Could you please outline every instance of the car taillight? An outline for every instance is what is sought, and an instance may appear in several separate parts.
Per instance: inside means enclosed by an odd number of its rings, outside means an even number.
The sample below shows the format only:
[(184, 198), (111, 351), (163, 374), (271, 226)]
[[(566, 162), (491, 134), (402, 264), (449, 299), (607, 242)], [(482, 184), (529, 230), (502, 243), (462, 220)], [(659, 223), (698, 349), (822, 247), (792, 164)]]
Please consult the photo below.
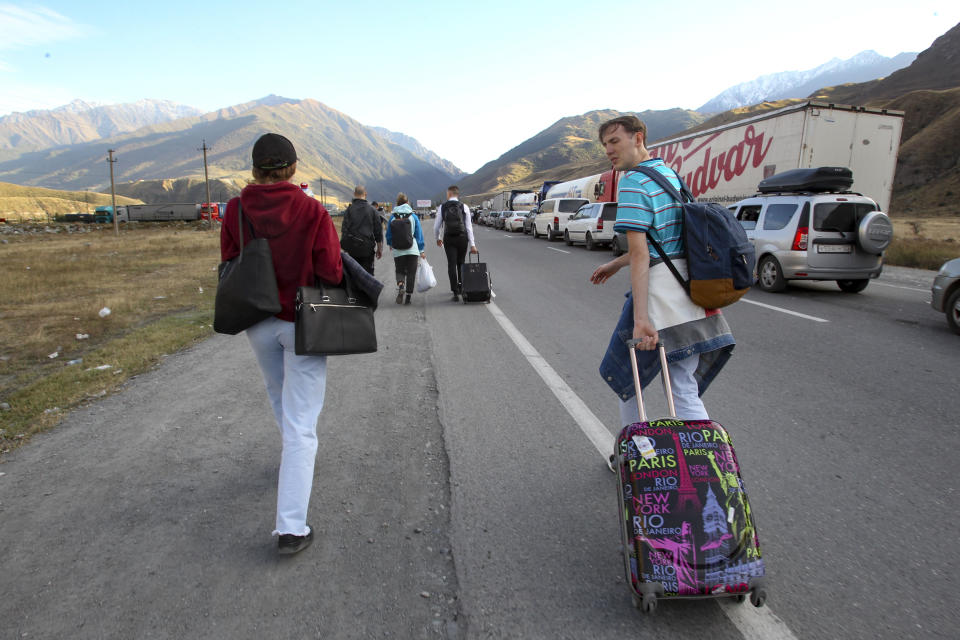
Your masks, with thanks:
[(804, 226), (805, 227), (798, 227), (794, 239), (791, 250), (798, 251), (805, 251), (808, 247), (808, 227)]
[(556, 215), (553, 220), (553, 222), (555, 226), (558, 225), (559, 221), (559, 219)]
[(597, 229), (598, 231), (602, 231), (604, 227), (603, 224), (603, 220), (604, 219), (600, 218), (597, 223)]

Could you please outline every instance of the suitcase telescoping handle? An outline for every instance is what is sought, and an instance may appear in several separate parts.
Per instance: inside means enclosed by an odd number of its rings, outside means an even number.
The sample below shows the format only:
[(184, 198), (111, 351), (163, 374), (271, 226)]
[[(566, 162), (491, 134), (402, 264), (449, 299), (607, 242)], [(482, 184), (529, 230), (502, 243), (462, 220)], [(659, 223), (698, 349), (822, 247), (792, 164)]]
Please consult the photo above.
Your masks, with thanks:
[[(644, 405), (636, 355), (636, 348), (639, 343), (638, 339), (631, 339), (626, 342), (630, 356), (633, 377), (635, 388), (635, 394), (638, 405), (640, 420), (647, 423), (647, 418)], [(669, 411), (671, 417), (676, 417), (676, 412), (674, 403), (666, 353), (664, 345), (661, 341), (657, 346), (659, 354), (661, 366), (661, 374)]]
[(468, 262), (472, 262), (471, 261), (469, 256), (476, 255), (478, 264), (480, 263), (479, 252), (475, 253), (477, 254), (472, 254), (474, 253), (468, 251)]

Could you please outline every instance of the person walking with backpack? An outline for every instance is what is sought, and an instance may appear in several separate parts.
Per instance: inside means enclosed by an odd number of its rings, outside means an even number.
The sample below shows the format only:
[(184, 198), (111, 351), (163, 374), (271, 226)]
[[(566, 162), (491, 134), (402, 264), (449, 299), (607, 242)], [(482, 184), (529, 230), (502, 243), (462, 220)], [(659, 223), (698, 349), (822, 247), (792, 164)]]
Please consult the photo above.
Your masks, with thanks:
[(447, 188), (447, 200), (437, 209), (434, 230), (437, 246), (444, 248), (447, 260), (448, 274), (453, 301), (458, 301), (461, 294), (462, 276), (462, 268), (468, 251), (473, 254), (479, 253), (475, 243), (469, 206), (459, 201), (459, 188), (454, 185)]
[(661, 365), (655, 351), (659, 341), (665, 345), (677, 416), (683, 420), (709, 419), (700, 397), (728, 360), (735, 344), (731, 331), (719, 310), (709, 310), (696, 305), (649, 241), (652, 236), (685, 278), (687, 269), (683, 233), (683, 206), (636, 167), (646, 167), (663, 174), (679, 192), (682, 180), (659, 158), (652, 158), (646, 147), (646, 126), (636, 116), (622, 116), (602, 123), (598, 135), (614, 168), (625, 171), (619, 183), (617, 216), (614, 229), (626, 234), (629, 252), (597, 268), (589, 279), (595, 284), (602, 284), (623, 267), (629, 266), (631, 287), (600, 367), (600, 374), (618, 396), (622, 427), (639, 421), (632, 371), (626, 339), (639, 340), (637, 355), (641, 386), (646, 387), (658, 374)]
[(383, 229), (381, 220), (375, 208), (367, 202), (365, 187), (357, 185), (354, 191), (354, 198), (345, 211), (341, 225), (341, 247), (362, 266), (369, 274), (374, 275), (374, 260), (382, 258)]
[(397, 195), (396, 206), (387, 224), (386, 243), (393, 251), (397, 284), (396, 304), (410, 304), (420, 258), (425, 258), (425, 243), (419, 218), (410, 206), (406, 195), (402, 192)]
[(324, 403), (327, 359), (323, 356), (301, 356), (295, 354), (295, 300), (298, 287), (313, 284), (316, 278), (335, 286), (342, 281), (343, 264), (335, 228), (328, 213), (319, 201), (306, 195), (298, 185), (288, 182), (296, 172), (297, 158), (293, 144), (285, 136), (269, 133), (260, 137), (252, 147), (253, 181), (228, 203), (221, 230), (221, 255), (223, 262), (236, 257), (241, 251), (239, 221), (243, 222), (243, 244), (255, 237), (267, 239), (270, 247), (281, 307), (281, 312), (246, 329), (247, 337), (260, 367), (273, 413), (282, 437), (282, 450), (279, 469), (275, 530), (280, 554), (298, 553), (313, 541), (313, 531), (306, 521), (314, 474), (314, 467), (318, 445), (317, 422)]

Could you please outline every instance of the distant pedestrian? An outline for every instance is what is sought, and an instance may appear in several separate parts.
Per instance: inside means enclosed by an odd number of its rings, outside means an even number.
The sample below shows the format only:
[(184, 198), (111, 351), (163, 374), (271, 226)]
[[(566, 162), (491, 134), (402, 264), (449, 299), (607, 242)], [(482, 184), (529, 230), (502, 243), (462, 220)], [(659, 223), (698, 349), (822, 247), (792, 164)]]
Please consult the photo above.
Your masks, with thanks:
[(386, 236), (386, 243), (393, 251), (397, 283), (396, 304), (410, 304), (420, 258), (425, 258), (425, 243), (419, 218), (410, 206), (406, 195), (402, 192), (397, 195), (396, 206), (387, 225)]
[(465, 261), (468, 248), (473, 255), (478, 253), (475, 243), (469, 206), (459, 201), (459, 188), (454, 185), (447, 188), (447, 200), (437, 209), (434, 230), (437, 246), (444, 248), (447, 261), (448, 275), (453, 301), (458, 301), (462, 291), (462, 266)]
[(366, 192), (365, 187), (357, 185), (354, 191), (354, 197), (344, 214), (341, 225), (341, 247), (373, 276), (374, 273), (374, 260), (382, 258), (383, 228), (375, 207), (366, 201)]
[(249, 242), (251, 229), (255, 237), (267, 239), (271, 250), (282, 310), (276, 316), (266, 319), (245, 331), (260, 366), (269, 400), (282, 437), (282, 451), (279, 470), (276, 521), (273, 534), (278, 536), (278, 551), (282, 554), (296, 553), (312, 543), (313, 531), (306, 521), (312, 486), (317, 446), (316, 425), (325, 399), (326, 357), (295, 355), (294, 302), (298, 286), (312, 284), (316, 278), (331, 284), (341, 283), (343, 266), (335, 228), (329, 215), (320, 202), (308, 196), (290, 180), (296, 172), (297, 158), (293, 144), (281, 135), (269, 133), (257, 139), (252, 151), (253, 182), (228, 203), (221, 231), (221, 254), (224, 262), (240, 254), (240, 239), (238, 233), (238, 209), (242, 204), (243, 243)]
[(729, 358), (735, 342), (723, 315), (717, 310), (706, 310), (694, 304), (655, 249), (648, 245), (648, 235), (653, 235), (682, 274), (686, 275), (682, 206), (642, 172), (630, 170), (641, 164), (664, 174), (679, 191), (680, 179), (660, 158), (652, 158), (645, 146), (646, 126), (635, 116), (622, 116), (603, 123), (599, 130), (600, 140), (615, 168), (625, 172), (618, 185), (615, 231), (626, 233), (628, 253), (597, 268), (589, 278), (596, 284), (603, 283), (623, 267), (629, 265), (631, 287), (600, 367), (601, 376), (618, 395), (622, 427), (639, 421), (638, 411), (626, 335), (639, 340), (637, 355), (641, 386), (645, 386), (655, 378), (660, 369), (659, 359), (653, 351), (661, 341), (667, 352), (674, 401), (678, 418), (692, 420), (709, 418), (700, 397)]

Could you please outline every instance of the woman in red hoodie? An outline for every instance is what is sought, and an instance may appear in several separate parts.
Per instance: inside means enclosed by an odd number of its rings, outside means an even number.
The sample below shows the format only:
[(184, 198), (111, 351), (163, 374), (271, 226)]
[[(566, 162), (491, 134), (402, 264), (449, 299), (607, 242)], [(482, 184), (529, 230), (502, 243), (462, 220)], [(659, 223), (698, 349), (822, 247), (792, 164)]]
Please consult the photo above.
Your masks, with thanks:
[(282, 311), (246, 330), (247, 336), (261, 368), (270, 402), (282, 436), (282, 453), (279, 472), (276, 526), (273, 534), (278, 536), (278, 551), (282, 554), (296, 553), (312, 543), (313, 531), (306, 521), (317, 449), (316, 424), (323, 405), (327, 358), (319, 356), (297, 356), (294, 351), (294, 302), (298, 286), (313, 284), (315, 277), (330, 284), (339, 284), (342, 278), (342, 266), (338, 236), (328, 213), (322, 205), (289, 181), (296, 172), (296, 153), (291, 141), (278, 134), (268, 133), (257, 139), (252, 152), (254, 182), (228, 203), (221, 230), (221, 254), (224, 262), (239, 254), (238, 208), (242, 208), (245, 243), (252, 235), (269, 239)]

